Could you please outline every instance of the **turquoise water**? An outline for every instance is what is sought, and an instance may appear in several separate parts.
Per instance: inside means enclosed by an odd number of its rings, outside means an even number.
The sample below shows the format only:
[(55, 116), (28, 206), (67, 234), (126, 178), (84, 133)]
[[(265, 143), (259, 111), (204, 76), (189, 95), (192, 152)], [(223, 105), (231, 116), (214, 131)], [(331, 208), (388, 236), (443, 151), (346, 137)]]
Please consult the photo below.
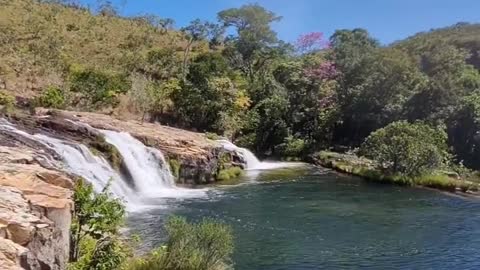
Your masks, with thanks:
[(128, 221), (133, 231), (139, 233), (144, 242), (143, 248), (147, 249), (160, 244), (164, 239), (163, 223), (170, 214), (182, 215), (192, 220), (198, 220), (204, 217), (214, 217), (232, 225), (235, 233), (235, 252), (234, 257), (235, 269), (247, 270), (256, 269), (268, 270), (293, 269), (480, 269), (480, 201), (456, 197), (428, 190), (367, 183), (359, 179), (330, 173), (322, 173), (316, 168), (268, 172), (248, 177), (242, 185), (212, 188), (209, 197), (177, 201), (163, 202), (165, 207), (131, 215)]

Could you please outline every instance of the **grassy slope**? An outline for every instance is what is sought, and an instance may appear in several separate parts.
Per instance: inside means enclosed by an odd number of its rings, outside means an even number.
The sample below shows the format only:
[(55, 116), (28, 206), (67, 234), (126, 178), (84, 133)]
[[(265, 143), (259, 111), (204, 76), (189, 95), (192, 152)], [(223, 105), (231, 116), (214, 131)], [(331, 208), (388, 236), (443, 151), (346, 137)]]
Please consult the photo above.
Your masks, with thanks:
[(0, 0), (0, 88), (5, 87), (9, 91), (22, 96), (33, 94), (48, 85), (53, 84), (61, 85), (64, 80), (64, 71), (73, 66), (91, 67), (114, 72), (124, 72), (130, 64), (140, 61), (149, 51), (169, 47), (176, 49), (180, 57), (185, 41), (183, 35), (177, 31), (171, 31), (165, 32), (153, 27), (147, 23), (137, 20), (104, 16), (96, 16), (87, 10), (68, 8), (59, 5), (47, 4), (40, 4), (32, 0)]

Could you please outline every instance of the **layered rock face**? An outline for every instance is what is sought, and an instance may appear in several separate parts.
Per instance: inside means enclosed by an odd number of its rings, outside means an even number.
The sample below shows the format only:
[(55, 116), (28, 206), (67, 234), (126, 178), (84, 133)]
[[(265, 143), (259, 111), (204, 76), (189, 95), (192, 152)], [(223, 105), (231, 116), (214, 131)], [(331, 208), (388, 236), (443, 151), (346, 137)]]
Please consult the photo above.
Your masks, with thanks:
[(65, 269), (68, 261), (69, 241), (69, 233), (71, 221), (72, 199), (72, 193), (73, 183), (67, 176), (60, 172), (41, 167), (36, 161), (35, 150), (24, 147), (9, 147), (0, 145), (0, 269)]
[(121, 132), (127, 132), (146, 145), (161, 150), (164, 155), (170, 160), (174, 160), (178, 162), (179, 167), (177, 183), (184, 184), (205, 184), (215, 181), (215, 174), (218, 170), (219, 166), (223, 166), (222, 162), (228, 162), (227, 166), (233, 165), (242, 167), (244, 162), (240, 156), (236, 153), (228, 151), (220, 144), (206, 138), (204, 134), (184, 130), (152, 123), (142, 123), (138, 121), (123, 121), (107, 115), (93, 113), (52, 110), (38, 110), (35, 117), (31, 119), (36, 127), (41, 127), (46, 130), (52, 131), (61, 136), (69, 136), (77, 141), (97, 135), (95, 131), (82, 124), (86, 124), (91, 127), (98, 129), (111, 130)]

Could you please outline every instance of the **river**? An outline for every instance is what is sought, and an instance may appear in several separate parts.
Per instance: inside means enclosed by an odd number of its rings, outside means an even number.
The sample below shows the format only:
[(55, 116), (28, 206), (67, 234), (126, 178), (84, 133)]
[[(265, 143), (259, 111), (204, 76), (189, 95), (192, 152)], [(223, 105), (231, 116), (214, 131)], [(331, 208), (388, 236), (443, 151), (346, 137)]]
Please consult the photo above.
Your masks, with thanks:
[(142, 248), (147, 249), (160, 245), (165, 237), (163, 225), (169, 215), (182, 215), (193, 221), (209, 216), (219, 219), (233, 226), (235, 239), (235, 250), (233, 258), (235, 269), (244, 270), (260, 269), (264, 270), (341, 269), (480, 269), (480, 201), (452, 196), (429, 190), (368, 183), (357, 178), (337, 174), (310, 167), (257, 172), (250, 172), (236, 185), (210, 187), (206, 197), (162, 201), (162, 207), (131, 214), (128, 223), (132, 231), (139, 234), (143, 242)]

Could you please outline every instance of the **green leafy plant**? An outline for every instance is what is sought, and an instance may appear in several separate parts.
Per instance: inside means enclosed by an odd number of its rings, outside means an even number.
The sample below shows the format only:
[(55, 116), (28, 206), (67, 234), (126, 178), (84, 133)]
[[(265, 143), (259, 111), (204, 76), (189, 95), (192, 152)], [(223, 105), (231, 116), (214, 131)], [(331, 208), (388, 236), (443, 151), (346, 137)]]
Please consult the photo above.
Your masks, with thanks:
[(233, 250), (233, 238), (231, 228), (227, 225), (211, 219), (205, 219), (198, 223), (189, 223), (185, 218), (179, 217), (172, 217), (167, 222), (166, 227), (168, 239), (165, 245), (155, 250), (145, 257), (134, 260), (125, 268), (128, 270), (175, 270), (181, 269), (202, 270), (218, 270), (231, 269), (231, 257)]
[(216, 178), (218, 181), (225, 181), (236, 178), (242, 175), (243, 174), (243, 170), (239, 167), (231, 167), (229, 168), (220, 170), (217, 175)]
[(9, 113), (12, 111), (15, 105), (15, 97), (11, 95), (5, 91), (0, 91), (0, 105), (3, 106), (3, 112), (8, 114)]
[(405, 121), (399, 121), (389, 125), (372, 133), (365, 141), (360, 149), (362, 154), (369, 158), (373, 159), (389, 172), (393, 174), (399, 174), (413, 176), (423, 173), (427, 173), (442, 166), (449, 157), (446, 144), (447, 136), (443, 130), (435, 129), (423, 123), (417, 123), (411, 124)]
[(46, 88), (42, 93), (36, 100), (36, 104), (39, 106), (47, 108), (63, 109), (65, 106), (66, 101), (64, 93), (62, 90), (56, 87), (52, 86)]
[(115, 106), (119, 102), (117, 98), (119, 94), (126, 93), (131, 87), (130, 83), (126, 77), (121, 74), (109, 73), (92, 69), (82, 69), (80, 68), (71, 70), (69, 77), (71, 91), (82, 94), (85, 101), (86, 102), (94, 107), (101, 105), (108, 105)]
[(73, 214), (71, 229), (70, 260), (69, 269), (81, 270), (94, 269), (105, 270), (114, 269), (120, 266), (124, 261), (129, 253), (128, 246), (119, 238), (119, 229), (123, 225), (125, 214), (125, 210), (122, 202), (117, 199), (113, 198), (108, 190), (108, 186), (100, 193), (95, 193), (92, 185), (87, 184), (83, 179), (78, 179), (74, 191), (74, 200), (75, 208)]
[(170, 168), (173, 175), (176, 179), (178, 179), (180, 175), (180, 171), (181, 165), (180, 161), (179, 161), (176, 159), (170, 158), (169, 161)]

